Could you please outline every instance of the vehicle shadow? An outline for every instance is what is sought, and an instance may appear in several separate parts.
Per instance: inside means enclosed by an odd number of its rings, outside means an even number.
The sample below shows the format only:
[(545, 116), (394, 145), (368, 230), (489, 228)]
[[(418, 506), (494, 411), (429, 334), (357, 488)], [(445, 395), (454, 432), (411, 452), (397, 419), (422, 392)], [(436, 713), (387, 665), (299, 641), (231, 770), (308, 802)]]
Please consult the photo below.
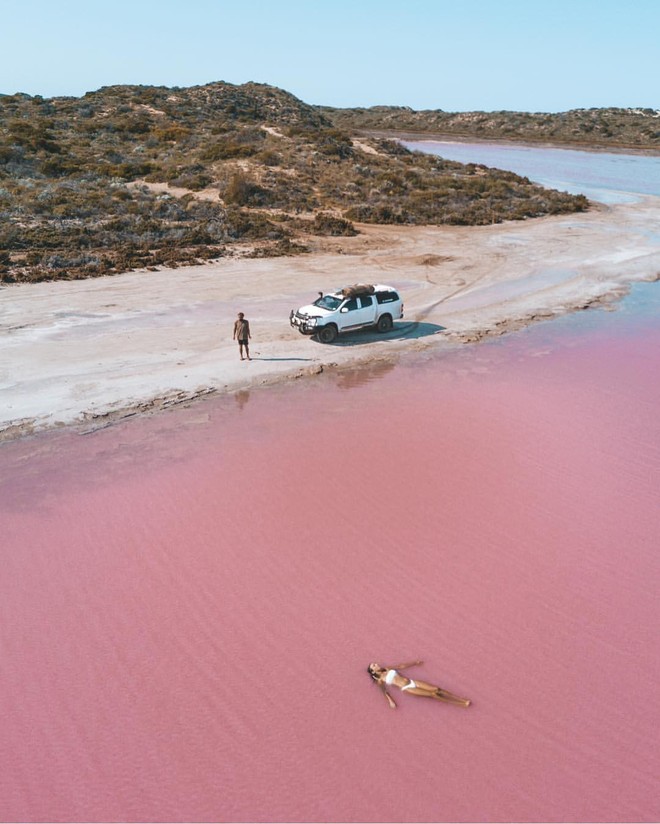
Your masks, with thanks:
[(370, 328), (342, 334), (331, 343), (323, 345), (343, 347), (362, 345), (376, 341), (389, 340), (412, 340), (439, 334), (447, 328), (437, 324), (425, 322), (405, 321), (399, 321), (394, 323), (393, 329), (385, 334)]

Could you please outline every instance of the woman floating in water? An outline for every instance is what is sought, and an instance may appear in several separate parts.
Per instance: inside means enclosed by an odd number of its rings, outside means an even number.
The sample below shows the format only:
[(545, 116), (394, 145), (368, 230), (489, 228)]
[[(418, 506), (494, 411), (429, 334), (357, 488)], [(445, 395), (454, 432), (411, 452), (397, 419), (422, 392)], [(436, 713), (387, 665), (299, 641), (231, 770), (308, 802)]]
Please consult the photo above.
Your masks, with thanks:
[(469, 699), (462, 698), (427, 682), (411, 679), (401, 674), (400, 670), (423, 664), (423, 661), (414, 661), (389, 667), (383, 667), (375, 663), (369, 664), (368, 671), (373, 680), (378, 684), (392, 709), (396, 708), (396, 704), (387, 691), (387, 686), (396, 686), (403, 692), (430, 698), (466, 707), (472, 703)]

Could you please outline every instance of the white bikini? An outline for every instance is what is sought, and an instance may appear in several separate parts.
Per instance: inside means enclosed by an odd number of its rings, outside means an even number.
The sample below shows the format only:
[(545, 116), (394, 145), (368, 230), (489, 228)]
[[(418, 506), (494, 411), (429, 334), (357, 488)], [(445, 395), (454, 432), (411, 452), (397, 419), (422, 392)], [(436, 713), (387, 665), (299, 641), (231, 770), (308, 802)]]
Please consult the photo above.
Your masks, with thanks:
[[(390, 669), (386, 671), (385, 680), (386, 685), (392, 685), (394, 680), (400, 673), (395, 669)], [(409, 683), (402, 687), (401, 690), (403, 691), (411, 689), (416, 688), (416, 684), (413, 679), (409, 679)]]

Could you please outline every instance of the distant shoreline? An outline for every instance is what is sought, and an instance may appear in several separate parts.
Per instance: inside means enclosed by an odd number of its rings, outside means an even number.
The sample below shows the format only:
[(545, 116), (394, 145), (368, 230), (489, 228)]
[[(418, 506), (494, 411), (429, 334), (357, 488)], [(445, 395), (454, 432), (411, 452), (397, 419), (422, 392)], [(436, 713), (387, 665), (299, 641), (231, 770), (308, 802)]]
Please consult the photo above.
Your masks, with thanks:
[(572, 150), (590, 153), (599, 153), (650, 156), (655, 157), (660, 155), (660, 149), (618, 146), (606, 146), (602, 144), (585, 145), (543, 140), (536, 141), (499, 138), (483, 138), (467, 135), (460, 135), (449, 133), (418, 132), (401, 130), (365, 130), (354, 130), (357, 135), (383, 139), (388, 138), (403, 141), (428, 142), (446, 142), (466, 144), (479, 144), (517, 146), (528, 148), (542, 148)]

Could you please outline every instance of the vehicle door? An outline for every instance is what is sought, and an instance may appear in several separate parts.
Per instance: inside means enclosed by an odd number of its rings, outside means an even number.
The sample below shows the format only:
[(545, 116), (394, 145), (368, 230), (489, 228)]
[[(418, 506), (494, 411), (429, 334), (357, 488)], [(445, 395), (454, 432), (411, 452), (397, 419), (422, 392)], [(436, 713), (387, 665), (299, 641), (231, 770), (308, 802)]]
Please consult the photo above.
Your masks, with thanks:
[(356, 329), (374, 322), (375, 314), (375, 302), (373, 296), (368, 295), (349, 299), (340, 310), (340, 315), (342, 316), (341, 327), (344, 330)]

